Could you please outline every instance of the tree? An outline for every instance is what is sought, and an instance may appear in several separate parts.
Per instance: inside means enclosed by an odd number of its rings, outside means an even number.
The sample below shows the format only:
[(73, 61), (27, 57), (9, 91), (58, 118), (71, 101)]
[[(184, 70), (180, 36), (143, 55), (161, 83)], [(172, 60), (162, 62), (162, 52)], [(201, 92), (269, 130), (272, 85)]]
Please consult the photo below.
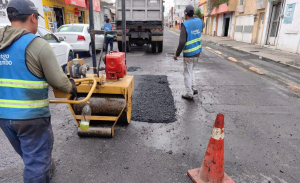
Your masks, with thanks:
[(200, 8), (197, 8), (194, 13), (194, 14), (200, 18), (202, 17), (202, 14)]

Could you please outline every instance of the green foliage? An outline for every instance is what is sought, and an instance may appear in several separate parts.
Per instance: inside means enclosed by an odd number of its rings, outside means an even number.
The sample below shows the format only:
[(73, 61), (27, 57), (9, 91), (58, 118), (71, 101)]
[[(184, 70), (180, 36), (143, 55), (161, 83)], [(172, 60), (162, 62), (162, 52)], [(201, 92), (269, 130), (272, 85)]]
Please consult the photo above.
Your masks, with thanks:
[(194, 13), (194, 15), (198, 16), (200, 19), (202, 16), (202, 14), (200, 8), (197, 8)]

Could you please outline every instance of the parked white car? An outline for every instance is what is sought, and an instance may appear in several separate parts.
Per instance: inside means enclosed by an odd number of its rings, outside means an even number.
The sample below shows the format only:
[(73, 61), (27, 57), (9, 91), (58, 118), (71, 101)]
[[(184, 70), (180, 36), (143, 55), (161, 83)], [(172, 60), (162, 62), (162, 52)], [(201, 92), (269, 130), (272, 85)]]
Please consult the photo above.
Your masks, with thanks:
[[(48, 30), (44, 28), (39, 26), (38, 29), (38, 33), (37, 31), (36, 35), (39, 36), (47, 41), (53, 49), (56, 56), (58, 63), (62, 66), (63, 70), (64, 68), (67, 64), (68, 61), (73, 60), (74, 56), (74, 52), (72, 46), (69, 44), (63, 41), (62, 39), (60, 40), (52, 33)], [(0, 29), (8, 25), (9, 24), (0, 24)]]
[[(56, 31), (58, 32), (54, 33), (59, 39), (63, 39), (67, 42), (73, 46), (74, 51), (86, 51), (90, 57), (92, 55), (91, 40), (89, 30), (89, 24), (65, 24), (67, 25), (63, 25)], [(96, 50), (98, 50), (102, 49), (104, 39), (104, 35), (95, 35), (95, 42)]]

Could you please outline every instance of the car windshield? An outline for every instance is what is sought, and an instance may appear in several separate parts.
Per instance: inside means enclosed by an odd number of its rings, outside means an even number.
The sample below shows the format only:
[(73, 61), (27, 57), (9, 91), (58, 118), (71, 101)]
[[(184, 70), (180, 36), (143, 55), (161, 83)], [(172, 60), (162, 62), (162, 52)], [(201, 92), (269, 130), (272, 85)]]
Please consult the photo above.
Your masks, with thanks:
[(65, 26), (61, 26), (57, 31), (58, 32), (83, 32), (83, 30), (84, 26), (80, 25), (63, 25)]
[(56, 43), (58, 42), (56, 37), (49, 31), (48, 30), (41, 27), (39, 27), (38, 30), (39, 33), (35, 34), (39, 36), (39, 35), (48, 42), (51, 43)]

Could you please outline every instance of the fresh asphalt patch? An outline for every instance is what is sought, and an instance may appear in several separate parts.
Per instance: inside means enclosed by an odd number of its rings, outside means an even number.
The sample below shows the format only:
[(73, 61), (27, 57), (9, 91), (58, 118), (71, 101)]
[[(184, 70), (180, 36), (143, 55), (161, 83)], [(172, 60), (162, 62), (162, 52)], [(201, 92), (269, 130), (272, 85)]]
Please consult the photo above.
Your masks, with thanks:
[(135, 89), (133, 95), (133, 103), (132, 116), (132, 120), (141, 122), (160, 123), (167, 123), (176, 121), (176, 110), (173, 97), (172, 92), (169, 86), (167, 76), (163, 75), (135, 75), (134, 78), (135, 85)]

